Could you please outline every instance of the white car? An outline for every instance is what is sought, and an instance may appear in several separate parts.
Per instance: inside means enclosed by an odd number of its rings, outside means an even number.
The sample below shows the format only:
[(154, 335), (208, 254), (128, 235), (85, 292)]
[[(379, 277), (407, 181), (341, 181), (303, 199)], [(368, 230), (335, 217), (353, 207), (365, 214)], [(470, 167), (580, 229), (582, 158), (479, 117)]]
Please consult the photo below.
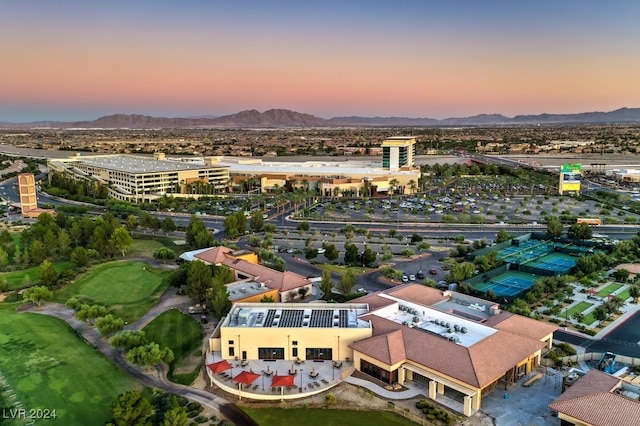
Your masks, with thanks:
[(319, 248), (317, 251), (318, 254), (322, 254), (326, 252), (327, 251), (323, 248)]
[(416, 280), (416, 276), (414, 274), (410, 274), (412, 275), (409, 275), (409, 279), (410, 281), (414, 281)]

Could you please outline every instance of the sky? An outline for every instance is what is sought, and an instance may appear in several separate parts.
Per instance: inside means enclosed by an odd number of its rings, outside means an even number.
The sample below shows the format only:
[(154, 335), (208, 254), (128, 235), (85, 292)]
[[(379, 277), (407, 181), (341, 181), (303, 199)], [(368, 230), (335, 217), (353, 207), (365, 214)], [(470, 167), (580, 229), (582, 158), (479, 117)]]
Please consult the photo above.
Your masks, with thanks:
[(116, 113), (174, 117), (219, 116), (252, 109), (284, 108), (325, 118), (341, 116), (465, 117), (483, 113), (500, 113), (505, 115), (609, 111), (622, 107), (640, 107), (640, 0), (561, 0), (383, 0), (295, 0), (121, 0), (97, 1), (74, 0), (1, 0), (0, 5), (0, 122), (26, 122), (40, 120), (82, 121)]

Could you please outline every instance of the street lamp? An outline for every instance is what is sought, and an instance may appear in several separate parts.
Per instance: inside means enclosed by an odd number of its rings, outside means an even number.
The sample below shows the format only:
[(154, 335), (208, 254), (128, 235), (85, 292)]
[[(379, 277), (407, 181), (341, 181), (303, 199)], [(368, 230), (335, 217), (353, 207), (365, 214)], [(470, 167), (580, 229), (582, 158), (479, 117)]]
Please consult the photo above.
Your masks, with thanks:
[(300, 392), (302, 392), (303, 386), (303, 370), (304, 369), (300, 368)]

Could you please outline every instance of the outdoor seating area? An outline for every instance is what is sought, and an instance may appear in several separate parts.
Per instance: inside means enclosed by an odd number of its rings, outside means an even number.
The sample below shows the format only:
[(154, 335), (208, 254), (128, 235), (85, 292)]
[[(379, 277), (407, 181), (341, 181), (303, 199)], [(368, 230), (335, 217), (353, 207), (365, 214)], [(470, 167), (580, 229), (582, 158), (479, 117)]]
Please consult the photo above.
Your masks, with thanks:
[(352, 368), (351, 363), (344, 361), (334, 361), (314, 362), (312, 368), (304, 369), (305, 361), (300, 359), (288, 360), (220, 360), (218, 355), (217, 359), (210, 353), (207, 357), (207, 368), (209, 377), (213, 383), (228, 391), (237, 391), (241, 383), (242, 398), (250, 398), (253, 393), (257, 399), (269, 399), (298, 397), (310, 392), (316, 393), (340, 383), (345, 370)]

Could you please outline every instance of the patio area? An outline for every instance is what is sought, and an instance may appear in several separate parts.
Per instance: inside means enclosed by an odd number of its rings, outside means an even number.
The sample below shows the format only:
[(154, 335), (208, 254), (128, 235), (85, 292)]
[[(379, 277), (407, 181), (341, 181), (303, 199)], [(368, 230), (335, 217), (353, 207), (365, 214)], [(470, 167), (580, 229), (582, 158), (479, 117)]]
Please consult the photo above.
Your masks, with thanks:
[(225, 391), (243, 398), (262, 400), (295, 399), (308, 396), (322, 392), (338, 384), (353, 372), (352, 363), (344, 361), (335, 362), (330, 360), (320, 361), (290, 360), (223, 360), (218, 353), (207, 353), (207, 374), (211, 383)]

